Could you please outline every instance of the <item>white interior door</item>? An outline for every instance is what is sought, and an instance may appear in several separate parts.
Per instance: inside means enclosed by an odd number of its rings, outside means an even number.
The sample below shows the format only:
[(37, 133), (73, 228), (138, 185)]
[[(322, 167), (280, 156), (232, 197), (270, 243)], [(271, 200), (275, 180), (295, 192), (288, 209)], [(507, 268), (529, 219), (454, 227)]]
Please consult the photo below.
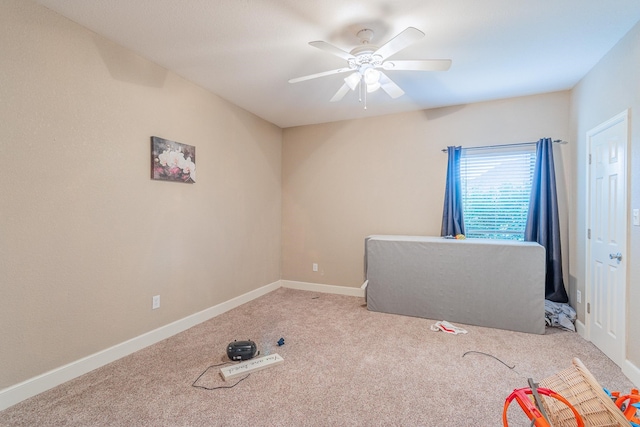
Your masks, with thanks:
[(590, 152), (589, 179), (589, 231), (590, 237), (588, 241), (587, 322), (589, 329), (589, 339), (618, 365), (622, 366), (625, 355), (625, 326), (626, 320), (625, 305), (627, 258), (627, 178), (628, 112), (625, 111), (587, 133)]

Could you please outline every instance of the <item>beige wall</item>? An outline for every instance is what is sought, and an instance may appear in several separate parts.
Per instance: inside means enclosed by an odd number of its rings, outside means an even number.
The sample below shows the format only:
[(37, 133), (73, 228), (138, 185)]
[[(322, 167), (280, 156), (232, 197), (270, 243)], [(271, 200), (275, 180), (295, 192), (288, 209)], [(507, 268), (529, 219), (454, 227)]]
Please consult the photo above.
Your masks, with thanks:
[[(371, 234), (440, 235), (447, 156), (440, 151), (448, 145), (469, 146), (534, 141), (544, 137), (569, 140), (569, 91), (527, 97), (357, 120), (284, 129), (283, 135), (282, 181), (283, 189), (283, 253), (282, 278), (288, 280), (356, 287), (363, 283), (364, 238)], [(565, 154), (569, 146), (560, 146), (555, 150), (558, 175), (560, 204), (566, 243), (568, 235), (567, 216), (567, 178), (572, 173)], [(312, 272), (312, 263), (319, 264), (319, 272)]]
[[(0, 178), (0, 389), (119, 343), (279, 279), (356, 287), (363, 283), (364, 238), (371, 234), (439, 235), (447, 155), (440, 151), (448, 145), (469, 146), (531, 141), (547, 136), (571, 142), (555, 148), (566, 280), (573, 303), (584, 320), (584, 305), (575, 303), (575, 289), (584, 289), (585, 132), (626, 108), (632, 107), (632, 125), (639, 120), (640, 89), (635, 70), (640, 69), (640, 29), (638, 25), (572, 92), (561, 92), (366, 119), (300, 127), (282, 130), (41, 7), (19, 0), (0, 1), (0, 144), (3, 162)], [(154, 135), (197, 146), (198, 182), (192, 186), (149, 180), (149, 137)], [(640, 263), (629, 262), (629, 334), (640, 327), (640, 315), (632, 301), (640, 301)], [(630, 208), (640, 208), (640, 137), (632, 131)], [(629, 261), (640, 252), (640, 227), (631, 227)], [(629, 337), (628, 359), (640, 366), (640, 344)], [(151, 311), (151, 296), (160, 294), (161, 309)], [(312, 263), (319, 263), (319, 272), (312, 272)]]
[[(280, 279), (281, 217), (281, 130), (171, 73), (107, 41), (48, 10), (21, 0), (0, 1), (0, 146), (3, 165), (0, 170), (0, 389), (106, 348)], [(197, 184), (191, 185), (150, 180), (150, 139), (153, 135), (196, 146)], [(161, 309), (151, 311), (152, 295), (161, 295)]]
[[(640, 24), (638, 24), (604, 57), (572, 91), (571, 104), (572, 139), (576, 142), (576, 151), (572, 161), (575, 165), (575, 181), (572, 187), (572, 193), (577, 195), (573, 201), (576, 219), (571, 228), (572, 249), (571, 254), (571, 274), (573, 284), (585, 295), (586, 207), (586, 199), (588, 183), (586, 176), (587, 132), (629, 107), (631, 113), (630, 120), (631, 145), (628, 154), (630, 176), (629, 187), (629, 224), (631, 224), (631, 208), (640, 209), (640, 134), (636, 125), (640, 122), (640, 81), (637, 73), (640, 68)], [(640, 367), (640, 340), (637, 339), (640, 328), (640, 227), (630, 225), (628, 242), (629, 248), (626, 257), (628, 263), (627, 326), (627, 357), (636, 367)], [(581, 321), (585, 320), (585, 297), (580, 305), (575, 300), (575, 292), (572, 292), (572, 300), (577, 309)]]

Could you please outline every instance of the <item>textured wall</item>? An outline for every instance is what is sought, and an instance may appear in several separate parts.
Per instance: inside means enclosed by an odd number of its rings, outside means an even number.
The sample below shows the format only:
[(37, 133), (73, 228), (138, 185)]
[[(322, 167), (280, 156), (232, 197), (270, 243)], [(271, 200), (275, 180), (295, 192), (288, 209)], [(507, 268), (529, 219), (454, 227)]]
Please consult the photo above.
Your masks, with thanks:
[[(568, 140), (569, 120), (569, 92), (558, 92), (548, 94), (365, 119), (284, 129), (283, 134), (283, 279), (354, 287), (363, 284), (364, 237), (371, 234), (440, 235), (447, 157), (441, 150), (449, 145), (471, 146), (536, 141), (542, 137)], [(563, 154), (568, 146), (560, 146), (555, 149), (559, 187), (559, 199), (565, 243), (568, 237), (566, 176), (571, 174)], [(312, 272), (312, 263), (318, 263), (318, 272)], [(568, 271), (568, 248), (564, 257)]]
[[(142, 58), (29, 1), (3, 0), (0, 4), (0, 143), (3, 163), (0, 174), (0, 389), (76, 360), (280, 279), (281, 215), (281, 130)], [(150, 180), (150, 139), (152, 135), (196, 146), (197, 183), (191, 185)], [(152, 295), (161, 295), (161, 309), (151, 311)]]

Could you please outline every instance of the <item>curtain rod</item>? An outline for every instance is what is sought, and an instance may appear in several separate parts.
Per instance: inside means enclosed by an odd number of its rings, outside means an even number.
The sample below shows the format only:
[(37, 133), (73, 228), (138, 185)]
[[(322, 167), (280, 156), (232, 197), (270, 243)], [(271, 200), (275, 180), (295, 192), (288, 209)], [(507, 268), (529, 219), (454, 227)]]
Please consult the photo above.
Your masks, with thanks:
[[(495, 148), (508, 147), (528, 145), (537, 144), (537, 140), (536, 142), (532, 142), (512, 143), (508, 144), (490, 145), (484, 146), (468, 147), (464, 149), (488, 149)], [(553, 143), (562, 144), (566, 144), (569, 142), (562, 140), (553, 140)], [(441, 150), (442, 152), (446, 153), (447, 149), (446, 148)]]

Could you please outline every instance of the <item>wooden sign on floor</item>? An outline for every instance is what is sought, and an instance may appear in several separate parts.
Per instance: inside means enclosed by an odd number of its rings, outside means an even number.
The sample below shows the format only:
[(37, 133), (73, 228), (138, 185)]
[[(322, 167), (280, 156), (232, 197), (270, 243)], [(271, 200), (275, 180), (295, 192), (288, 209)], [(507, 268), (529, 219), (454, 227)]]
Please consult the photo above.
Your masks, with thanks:
[(249, 360), (232, 366), (221, 368), (221, 375), (225, 381), (270, 367), (282, 363), (284, 360), (278, 353)]

